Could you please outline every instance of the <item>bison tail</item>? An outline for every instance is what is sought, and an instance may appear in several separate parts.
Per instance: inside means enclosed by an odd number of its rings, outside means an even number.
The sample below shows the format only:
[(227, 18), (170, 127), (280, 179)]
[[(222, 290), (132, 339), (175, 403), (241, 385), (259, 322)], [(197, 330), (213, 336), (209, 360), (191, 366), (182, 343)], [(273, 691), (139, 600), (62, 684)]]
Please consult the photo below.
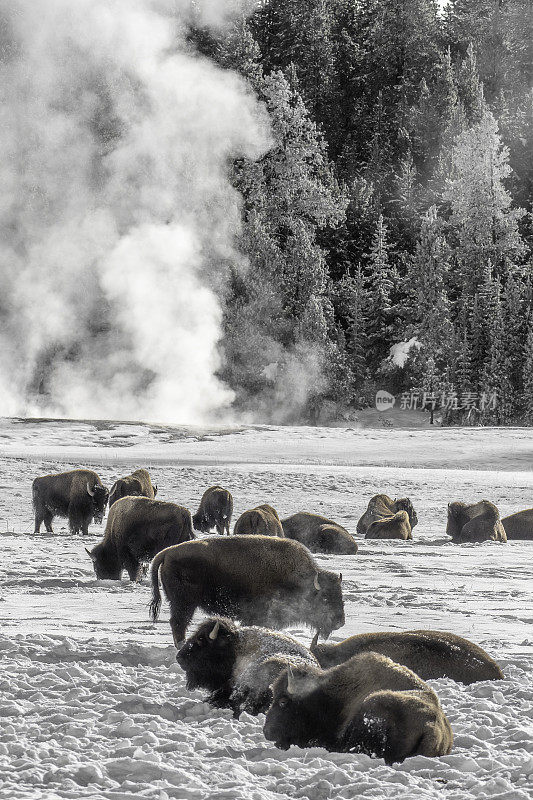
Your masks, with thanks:
[(164, 556), (162, 556), (163, 551), (154, 558), (152, 564), (151, 571), (152, 599), (149, 606), (150, 619), (155, 622), (158, 618), (161, 605), (161, 596), (159, 584), (159, 569)]

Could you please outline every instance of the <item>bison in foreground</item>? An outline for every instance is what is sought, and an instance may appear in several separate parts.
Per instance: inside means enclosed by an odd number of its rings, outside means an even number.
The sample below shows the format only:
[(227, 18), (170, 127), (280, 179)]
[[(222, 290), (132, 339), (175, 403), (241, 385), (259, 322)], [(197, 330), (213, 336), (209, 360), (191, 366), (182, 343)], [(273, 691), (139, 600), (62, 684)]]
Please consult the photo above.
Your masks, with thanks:
[[(357, 533), (365, 537), (374, 523), (385, 522), (384, 526), (376, 526), (371, 530), (373, 534), (366, 538), (412, 538), (412, 534), (406, 537), (407, 526), (409, 530), (409, 535), (418, 522), (417, 516), (411, 501), (407, 498), (393, 500), (386, 495), (380, 494), (375, 496), (369, 501), (367, 509), (360, 519), (357, 525)], [(406, 512), (408, 520), (408, 526), (405, 525), (406, 519), (404, 515), (396, 516), (400, 512)]]
[(328, 668), (343, 663), (354, 656), (364, 652), (377, 652), (410, 669), (424, 680), (436, 679), (445, 677), (464, 684), (469, 684), (479, 681), (503, 679), (503, 674), (499, 666), (480, 646), (452, 633), (427, 630), (415, 630), (403, 632), (383, 632), (359, 634), (335, 644), (318, 644), (316, 635), (310, 649), (322, 668)]
[(300, 542), (312, 552), (331, 554), (347, 554), (356, 555), (358, 548), (356, 541), (344, 527), (325, 517), (316, 514), (305, 512), (299, 512), (281, 521), (283, 531), (286, 537)]
[(142, 565), (148, 562), (164, 548), (194, 539), (191, 517), (189, 510), (174, 503), (154, 500), (143, 497), (126, 497), (115, 502), (109, 512), (103, 540), (90, 551), (85, 549), (93, 562), (95, 574), (98, 579), (120, 580), (124, 568), (128, 573), (130, 580), (135, 581), (141, 577)]
[(185, 672), (188, 689), (203, 688), (212, 692), (206, 700), (214, 705), (233, 708), (235, 718), (243, 711), (254, 714), (265, 712), (270, 705), (272, 698), (271, 685), (278, 676), (289, 664), (293, 666), (309, 664), (319, 665), (308, 649), (292, 637), (261, 627), (239, 627), (230, 620), (223, 618), (212, 618), (203, 622), (178, 651), (176, 659)]
[(324, 670), (310, 666), (286, 669), (278, 678), (273, 687), (273, 702), (267, 714), (264, 729), (265, 737), (282, 749), (287, 749), (292, 744), (302, 747), (321, 746), (331, 751), (348, 752), (360, 752), (384, 758), (389, 765), (415, 755), (438, 756), (450, 753), (454, 736), (434, 691), (412, 671), (377, 653), (370, 652), (355, 656), (341, 665)]
[(155, 557), (151, 568), (153, 596), (150, 608), (152, 619), (157, 619), (161, 603), (158, 575), (170, 605), (170, 622), (175, 645), (180, 646), (196, 608), (236, 619), (247, 625), (261, 625), (278, 628), (305, 623), (327, 638), (331, 632), (343, 626), (345, 621), (341, 584), (342, 576), (319, 568), (307, 549), (297, 542), (276, 537), (260, 536), (232, 536), (187, 542), (164, 550)]
[(91, 521), (102, 523), (108, 498), (108, 491), (103, 485), (98, 475), (93, 471), (84, 468), (71, 471), (39, 477), (34, 480), (32, 486), (32, 496), (35, 515), (35, 533), (39, 533), (43, 521), (47, 532), (53, 532), (52, 521), (55, 516), (67, 517), (70, 531), (75, 534), (80, 532), (84, 535), (88, 534), (88, 528)]
[(533, 540), (533, 509), (528, 509), (506, 517), (501, 521), (508, 540)]
[(506, 533), (501, 521), (498, 509), (494, 504), (485, 499), (475, 504), (468, 505), (462, 502), (453, 502), (448, 505), (448, 517), (446, 533), (452, 537), (452, 541), (456, 543), (467, 543), (480, 542), (489, 540), (503, 542), (507, 541)]
[(149, 473), (146, 469), (138, 469), (131, 474), (117, 480), (113, 485), (109, 494), (109, 507), (111, 508), (114, 503), (127, 496), (143, 496), (153, 500), (157, 494), (157, 486), (153, 486), (151, 480)]
[(207, 534), (214, 526), (220, 536), (225, 533), (229, 536), (231, 519), (233, 511), (233, 499), (231, 493), (227, 490), (219, 486), (214, 486), (207, 489), (202, 496), (198, 510), (192, 517), (194, 529)]
[(234, 535), (257, 535), (283, 537), (284, 533), (277, 511), (271, 506), (267, 504), (263, 504), (253, 509), (244, 512), (238, 519), (234, 527)]

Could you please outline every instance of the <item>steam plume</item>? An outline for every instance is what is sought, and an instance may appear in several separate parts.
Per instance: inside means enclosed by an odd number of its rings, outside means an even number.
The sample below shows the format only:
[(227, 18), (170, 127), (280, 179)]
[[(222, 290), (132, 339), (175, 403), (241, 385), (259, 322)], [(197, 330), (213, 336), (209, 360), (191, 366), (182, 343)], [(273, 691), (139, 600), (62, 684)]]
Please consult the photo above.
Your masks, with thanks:
[[(188, 2), (148, 0), (3, 0), (0, 10), (0, 175), (3, 187), (0, 203), (0, 275), (0, 414), (37, 414), (200, 423), (231, 402), (233, 393), (216, 379), (221, 318), (220, 292), (228, 264), (239, 259), (232, 243), (239, 224), (239, 201), (227, 178), (228, 159), (239, 156), (258, 157), (268, 146), (268, 127), (263, 112), (240, 78), (191, 53), (185, 44)], [(205, 0), (198, 4), (208, 24), (221, 25), (240, 3)]]

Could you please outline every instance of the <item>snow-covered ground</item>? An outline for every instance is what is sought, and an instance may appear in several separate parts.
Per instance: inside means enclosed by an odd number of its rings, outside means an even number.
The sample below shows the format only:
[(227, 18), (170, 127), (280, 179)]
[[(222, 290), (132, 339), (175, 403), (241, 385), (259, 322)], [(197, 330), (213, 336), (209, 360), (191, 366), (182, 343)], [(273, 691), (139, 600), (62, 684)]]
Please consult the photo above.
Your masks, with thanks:
[[(533, 793), (533, 653), (532, 542), (452, 546), (444, 535), (448, 501), (490, 499), (506, 514), (533, 505), (533, 435), (525, 429), (368, 430), (270, 427), (203, 430), (105, 423), (24, 422), (0, 421), (0, 655), (0, 798), (10, 798), (250, 798), (254, 800), (290, 798), (426, 798), (523, 800)], [(148, 621), (149, 586), (96, 581), (84, 547), (95, 544), (104, 529), (93, 527), (87, 540), (68, 536), (64, 520), (56, 520), (56, 535), (33, 535), (30, 486), (34, 476), (84, 465), (95, 468), (106, 484), (137, 466), (148, 466), (161, 497), (195, 509), (205, 487), (217, 482), (229, 488), (235, 498), (235, 516), (261, 502), (271, 502), (282, 515), (308, 509), (333, 517), (353, 531), (371, 495), (381, 491), (412, 498), (420, 520), (412, 543), (361, 541), (358, 556), (320, 557), (320, 563), (343, 573), (347, 623), (332, 639), (370, 630), (426, 628), (449, 630), (477, 641), (501, 662), (506, 680), (463, 687), (445, 679), (433, 682), (455, 733), (453, 753), (440, 759), (415, 758), (393, 767), (367, 757), (293, 748), (282, 753), (262, 737), (263, 717), (232, 720), (230, 712), (207, 707), (200, 692), (188, 692), (174, 657), (166, 608), (156, 626)], [(307, 644), (311, 632), (293, 628), (291, 632)]]

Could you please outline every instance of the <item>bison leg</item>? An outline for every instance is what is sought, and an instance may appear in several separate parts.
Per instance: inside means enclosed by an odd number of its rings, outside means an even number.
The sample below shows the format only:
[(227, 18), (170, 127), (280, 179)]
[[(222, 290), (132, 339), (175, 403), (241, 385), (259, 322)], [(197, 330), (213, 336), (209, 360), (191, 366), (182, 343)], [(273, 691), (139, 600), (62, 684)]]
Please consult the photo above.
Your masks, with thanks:
[(130, 550), (125, 549), (119, 555), (119, 560), (128, 573), (129, 577), (132, 582), (136, 582), (140, 580), (142, 576), (142, 567), (141, 563), (137, 557), (133, 555)]
[(53, 513), (45, 508), (35, 512), (35, 533), (39, 533), (40, 529), (41, 523), (44, 522), (47, 533), (53, 533), (52, 523), (53, 517)]
[(196, 607), (195, 603), (186, 598), (184, 594), (180, 593), (173, 597), (170, 603), (170, 624), (175, 645), (178, 649), (185, 638), (187, 628), (193, 616)]

